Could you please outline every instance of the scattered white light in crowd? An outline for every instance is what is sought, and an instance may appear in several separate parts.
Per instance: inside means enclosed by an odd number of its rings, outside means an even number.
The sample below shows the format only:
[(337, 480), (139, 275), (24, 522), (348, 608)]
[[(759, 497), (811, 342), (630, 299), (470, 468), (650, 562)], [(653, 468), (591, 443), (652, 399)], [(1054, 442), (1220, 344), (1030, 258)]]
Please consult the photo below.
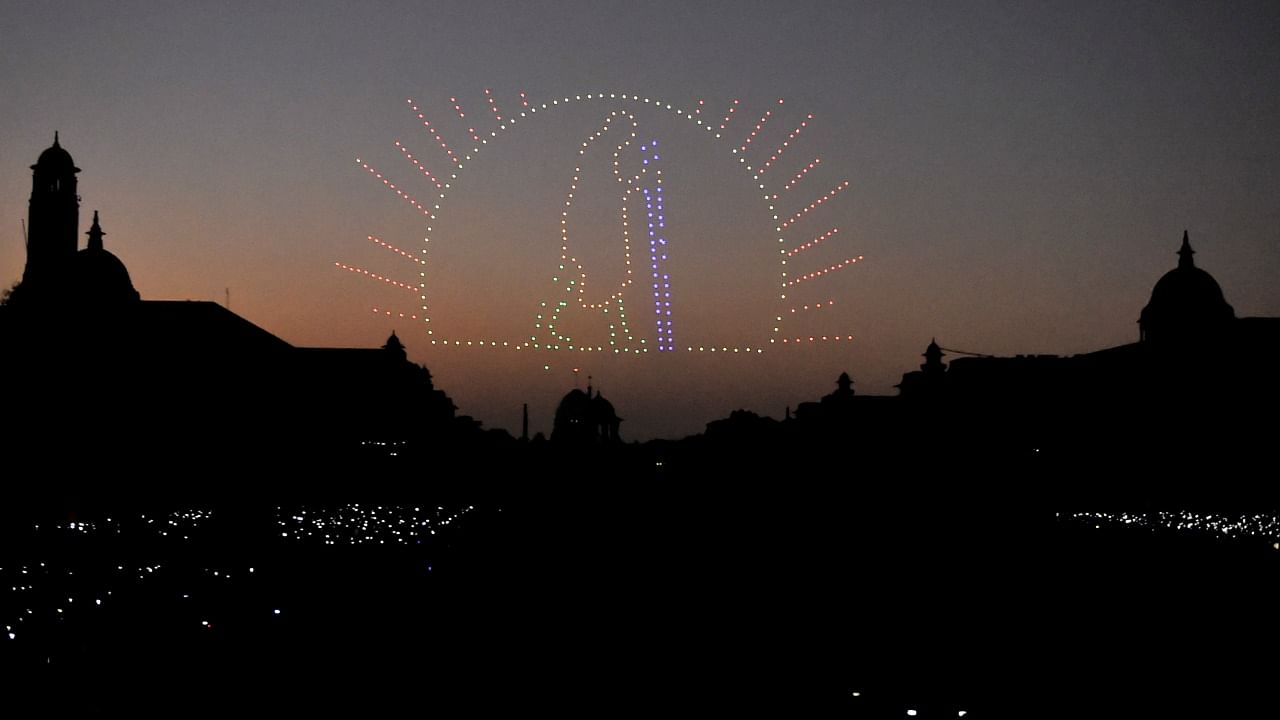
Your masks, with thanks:
[[(31, 559), (25, 563), (6, 554), (0, 565), (0, 588), (9, 586), (10, 598), (29, 598), (18, 608), (0, 598), (0, 614), (14, 613), (5, 631), (14, 640), (16, 625), (72, 627), (104, 616), (104, 599), (124, 589), (125, 607), (139, 599), (138, 592), (182, 602), (180, 606), (192, 610), (191, 597), (203, 597), (218, 602), (232, 601), (236, 593), (258, 593), (269, 587), (273, 566), (269, 563), (194, 566), (182, 561), (138, 562), (134, 552), (168, 553), (176, 549), (183, 559), (184, 538), (206, 538), (214, 513), (204, 508), (167, 513), (114, 516), (102, 522), (82, 521), (28, 525), (34, 539), (50, 543), (53, 548), (88, 546), (107, 540), (106, 549), (119, 542), (125, 559), (94, 553), (80, 559), (74, 552), (53, 563)], [(476, 509), (474, 505), (411, 506), (351, 504), (337, 507), (277, 508), (275, 523), (264, 528), (262, 548), (270, 561), (273, 544), (314, 543), (327, 547), (342, 546), (395, 545), (437, 548), (439, 535), (456, 526), (461, 518)], [(185, 620), (213, 630), (215, 623), (206, 617), (187, 615)], [(264, 597), (265, 608), (273, 617), (283, 615), (283, 610)], [(269, 582), (245, 585), (245, 578), (264, 578)], [(43, 548), (39, 545), (14, 547), (20, 551)], [(41, 642), (27, 632), (23, 642)], [(89, 565), (69, 564), (78, 558)], [(212, 584), (219, 589), (202, 592)], [(216, 624), (225, 629), (226, 620)]]
[(299, 541), (310, 540), (330, 545), (401, 544), (421, 544), (438, 529), (448, 527), (475, 508), (471, 505), (447, 511), (441, 506), (424, 514), (409, 506), (362, 506), (358, 503), (327, 509), (303, 509), (295, 512), (280, 514), (277, 518), (277, 525), (281, 530), (281, 537)]
[[(1068, 520), (1091, 524), (1099, 530), (1102, 526), (1137, 527), (1154, 530), (1163, 529), (1181, 532), (1195, 532), (1208, 533), (1231, 537), (1258, 537), (1272, 539), (1280, 537), (1280, 516), (1273, 514), (1226, 515), (1185, 511), (1159, 511), (1147, 513), (1076, 512), (1068, 515)], [(1280, 550), (1280, 543), (1276, 543), (1275, 547)]]

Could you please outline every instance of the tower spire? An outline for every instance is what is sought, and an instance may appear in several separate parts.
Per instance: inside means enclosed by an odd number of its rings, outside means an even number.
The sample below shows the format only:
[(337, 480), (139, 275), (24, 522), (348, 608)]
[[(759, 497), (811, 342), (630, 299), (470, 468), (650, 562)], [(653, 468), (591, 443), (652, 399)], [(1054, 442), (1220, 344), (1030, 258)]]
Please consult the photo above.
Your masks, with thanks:
[(99, 251), (103, 250), (103, 243), (102, 239), (106, 233), (100, 228), (98, 211), (95, 210), (92, 224), (87, 234), (89, 238), (88, 243), (88, 249)]
[(1184, 228), (1184, 235), (1181, 247), (1177, 254), (1180, 256), (1179, 264), (1179, 268), (1194, 268), (1193, 256), (1195, 252), (1190, 246), (1188, 233)]

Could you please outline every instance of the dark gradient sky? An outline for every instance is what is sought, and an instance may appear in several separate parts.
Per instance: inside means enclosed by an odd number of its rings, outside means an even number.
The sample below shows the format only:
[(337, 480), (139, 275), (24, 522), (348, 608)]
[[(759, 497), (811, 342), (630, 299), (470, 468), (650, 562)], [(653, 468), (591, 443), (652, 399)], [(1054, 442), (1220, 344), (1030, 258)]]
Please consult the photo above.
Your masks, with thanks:
[[(80, 168), (83, 229), (94, 208), (144, 298), (221, 300), (229, 286), (233, 310), (297, 345), (375, 346), (394, 328), (466, 414), (518, 432), (520, 402), (530, 402), (533, 430), (549, 430), (554, 404), (580, 367), (617, 404), (626, 438), (684, 435), (740, 406), (770, 415), (828, 392), (841, 369), (852, 373), (860, 392), (888, 393), (934, 335), (944, 346), (988, 353), (1077, 353), (1135, 340), (1137, 315), (1188, 228), (1201, 266), (1215, 274), (1238, 315), (1280, 315), (1280, 4), (1262, 3), (465, 3), (5, 3), (0, 17), (0, 281), (20, 278), (30, 165), (58, 129)], [(579, 159), (577, 149), (614, 109), (633, 113), (638, 141), (661, 140), (677, 345), (766, 346), (761, 355), (557, 353), (431, 346), (431, 339), (527, 340), (540, 301), (554, 299), (561, 213), (574, 167), (583, 167), (569, 230), (575, 254), (587, 266), (589, 295), (622, 279), (617, 183), (608, 176), (615, 128)], [(595, 92), (634, 93), (688, 110), (701, 98), (716, 124), (732, 98), (742, 105), (718, 142), (675, 113), (629, 101), (577, 102), (512, 126), (459, 171), (435, 224), (428, 222), (354, 163), (358, 156), (423, 200), (433, 189), (393, 146), (399, 139), (437, 175), (451, 166), (404, 101), (413, 97), (454, 148), (470, 153), (467, 125), (493, 130), (484, 88), (510, 117), (523, 90), (534, 104)], [(837, 226), (837, 237), (791, 260), (797, 274), (861, 254), (866, 261), (808, 284), (779, 305), (777, 239), (760, 194), (730, 151), (769, 107), (775, 114), (745, 157), (757, 166), (809, 112), (816, 116), (765, 177), (783, 218), (846, 179), (850, 188), (782, 234), (787, 248)], [(372, 308), (417, 313), (416, 295), (334, 268), (337, 260), (428, 287), (431, 324), (376, 315)], [(608, 341), (598, 315), (568, 312), (560, 328), (591, 344)], [(422, 269), (364, 240), (370, 233), (416, 253), (431, 234), (429, 265)], [(829, 299), (837, 304), (771, 332), (777, 308)], [(769, 337), (853, 333), (853, 343), (782, 348)], [(642, 288), (631, 288), (627, 307), (639, 337), (652, 338)], [(782, 181), (815, 156), (823, 161), (794, 191), (780, 191)], [(466, 124), (451, 111), (455, 95), (468, 115)]]

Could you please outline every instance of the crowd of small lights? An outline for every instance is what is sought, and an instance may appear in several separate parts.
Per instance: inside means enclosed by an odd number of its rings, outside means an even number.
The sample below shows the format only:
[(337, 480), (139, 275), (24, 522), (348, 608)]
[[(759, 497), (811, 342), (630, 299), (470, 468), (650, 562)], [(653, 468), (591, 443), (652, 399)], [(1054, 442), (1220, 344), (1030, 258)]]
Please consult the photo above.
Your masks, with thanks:
[[(656, 295), (656, 349), (650, 346), (647, 338), (634, 337), (626, 319), (622, 292), (633, 283), (628, 208), (637, 193), (645, 196), (647, 213), (661, 206), (661, 171), (646, 176), (647, 167), (630, 177), (620, 171), (623, 154), (635, 138), (637, 123), (633, 113), (613, 108), (600, 130), (583, 142), (579, 157), (618, 120), (630, 121), (629, 135), (614, 147), (614, 175), (624, 184), (621, 219), (624, 248), (623, 279), (615, 292), (589, 301), (586, 295), (587, 273), (568, 248), (568, 217), (582, 172), (580, 161), (575, 169), (562, 218), (562, 255), (552, 284), (560, 284), (579, 309), (599, 311), (609, 329), (608, 345), (578, 341), (555, 330), (562, 313), (570, 307), (570, 299), (541, 301), (533, 323), (535, 332), (522, 340), (444, 338), (427, 329), (432, 345), (443, 347), (475, 347), (546, 351), (609, 352), (618, 355), (641, 356), (651, 351), (674, 351), (669, 302), (670, 271), (653, 267), (667, 260), (665, 237), (650, 236), (651, 274)], [(691, 112), (661, 100), (624, 93), (590, 93), (567, 96), (538, 104), (529, 102), (526, 92), (519, 92), (520, 110), (504, 117), (492, 88), (482, 91), (496, 127), (487, 132), (467, 127), (475, 146), (460, 158), (412, 99), (406, 102), (454, 166), (447, 177), (434, 174), (398, 140), (395, 144), (402, 155), (435, 187), (437, 203), (421, 203), (359, 157), (356, 163), (434, 222), (444, 199), (467, 162), (472, 162), (491, 141), (533, 115), (577, 103), (598, 102), (631, 104), (666, 111), (699, 127), (718, 141), (739, 108), (740, 100), (733, 99), (718, 125), (703, 118), (704, 99)], [(767, 109), (739, 146), (728, 149), (762, 192), (768, 215), (774, 220), (779, 243), (787, 243), (783, 233), (850, 185), (846, 180), (784, 221), (778, 217), (778, 193), (770, 194), (761, 177), (784, 155), (814, 118), (810, 113), (759, 166), (753, 167), (746, 158), (777, 109)], [(780, 301), (786, 301), (788, 288), (847, 267), (861, 260), (861, 256), (793, 278), (785, 260), (834, 236), (834, 229), (789, 251), (781, 250)], [(336, 266), (419, 294), (423, 315), (374, 308), (374, 313), (429, 323), (425, 277), (415, 286), (386, 278), (340, 262)], [(773, 335), (756, 347), (718, 347), (719, 352), (760, 354), (767, 344), (796, 344), (782, 335), (783, 315), (776, 315)], [(782, 190), (792, 190), (822, 159), (815, 158), (786, 182)], [(455, 112), (465, 124), (468, 118), (457, 96), (449, 98)], [(427, 259), (384, 245), (421, 266)], [(423, 244), (429, 243), (433, 227), (427, 226)], [(642, 167), (656, 158), (645, 158), (640, 149)], [(830, 337), (852, 339), (851, 334)], [(666, 226), (662, 221), (651, 232)], [(688, 345), (689, 350), (708, 347)], [(703, 351), (717, 352), (717, 346)]]
[[(100, 611), (116, 592), (112, 589), (102, 588), (92, 591), (67, 589), (75, 583), (76, 569), (42, 561), (28, 564), (21, 563), (0, 567), (0, 588), (8, 585), (12, 594), (2, 606), (13, 615), (4, 620), (5, 633), (9, 641), (17, 641), (24, 627), (28, 629), (35, 624), (59, 625), (75, 619), (79, 613)], [(128, 583), (149, 582), (163, 566), (159, 563), (148, 565), (118, 565), (113, 568), (107, 584), (113, 588)]]
[(408, 445), (408, 441), (362, 441), (360, 445), (367, 448), (380, 450), (385, 453), (388, 457), (397, 457), (404, 448)]
[[(1075, 512), (1065, 516), (1068, 520), (1092, 525), (1099, 530), (1104, 526), (1122, 526), (1192, 532), (1208, 533), (1238, 538), (1255, 537), (1271, 540), (1280, 540), (1280, 516), (1275, 514), (1225, 515), (1198, 513), (1186, 511), (1159, 511), (1146, 513)], [(1275, 544), (1280, 550), (1280, 543)]]
[(425, 509), (421, 507), (350, 504), (341, 507), (318, 510), (301, 509), (277, 515), (280, 537), (298, 541), (317, 541), (324, 545), (357, 545), (420, 544), (473, 510), (475, 506), (465, 506), (452, 511), (440, 506)]
[[(52, 549), (68, 541), (115, 549), (100, 557), (96, 553), (78, 563), (48, 559), (20, 560), (7, 553), (0, 567), (0, 592), (8, 586), (8, 595), (0, 594), (0, 623), (9, 642), (47, 635), (49, 629), (87, 618), (87, 613), (100, 613), (115, 604), (136, 600), (138, 590), (158, 591), (191, 612), (190, 623), (209, 630), (222, 626), (217, 609), (201, 608), (195, 602), (205, 593), (216, 603), (223, 593), (216, 588), (263, 575), (264, 565), (243, 560), (221, 565), (191, 564), (181, 549), (214, 517), (210, 510), (193, 509), (162, 513), (108, 517), (97, 521), (32, 524), (36, 540), (53, 541)], [(472, 506), (378, 506), (354, 504), (334, 508), (276, 509), (279, 542), (291, 544), (301, 541), (326, 546), (423, 545), (476, 508)], [(164, 554), (167, 547), (180, 549), (166, 561), (114, 560), (117, 556)], [(7, 550), (45, 554), (46, 546), (38, 543)], [(278, 604), (270, 604), (261, 611), (273, 617), (284, 613)], [(389, 447), (398, 443), (378, 441), (367, 444)], [(123, 544), (103, 544), (109, 540)]]
[[(17, 563), (0, 567), (0, 589), (7, 585), (13, 594), (1, 606), (15, 615), (6, 621), (5, 630), (9, 640), (17, 640), (20, 627), (33, 624), (61, 624), (73, 619), (81, 612), (96, 612), (123, 586), (152, 582), (168, 566), (160, 562), (142, 563), (119, 563), (106, 569), (105, 578), (92, 574), (102, 586), (89, 589), (82, 587), (82, 578), (91, 574), (74, 567), (41, 561), (33, 563)], [(83, 542), (98, 542), (111, 538), (131, 538), (138, 540), (165, 538), (167, 542), (188, 540), (212, 518), (212, 512), (204, 509), (189, 509), (157, 514), (142, 513), (137, 515), (106, 517), (99, 521), (71, 521), (63, 523), (33, 523), (32, 528), (37, 538), (54, 541), (83, 538)]]
[(200, 509), (191, 509), (171, 512), (166, 515), (142, 514), (136, 517), (118, 518), (106, 517), (102, 522), (88, 521), (70, 521), (66, 523), (35, 523), (32, 528), (38, 535), (56, 534), (84, 536), (108, 534), (118, 536), (132, 532), (153, 534), (161, 537), (180, 536), (184, 539), (189, 539), (190, 533), (196, 531), (212, 517), (212, 511)]

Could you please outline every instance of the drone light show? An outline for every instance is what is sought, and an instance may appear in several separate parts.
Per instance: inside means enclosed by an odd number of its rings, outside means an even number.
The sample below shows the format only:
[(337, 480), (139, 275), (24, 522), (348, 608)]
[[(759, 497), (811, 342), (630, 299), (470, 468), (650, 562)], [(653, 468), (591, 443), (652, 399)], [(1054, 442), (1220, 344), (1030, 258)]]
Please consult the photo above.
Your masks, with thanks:
[[(846, 178), (815, 189), (809, 178), (823, 168), (821, 158), (791, 152), (816, 119), (810, 112), (793, 117), (782, 98), (768, 104), (751, 125), (738, 124), (747, 104), (733, 98), (718, 115), (701, 98), (686, 106), (659, 98), (623, 92), (594, 91), (538, 101), (519, 90), (505, 103), (499, 92), (487, 87), (476, 102), (454, 96), (440, 106), (457, 118), (462, 133), (448, 138), (440, 120), (428, 116), (429, 103), (407, 98), (405, 106), (420, 132), (388, 141), (401, 161), (383, 167), (361, 154), (354, 163), (419, 224), (392, 238), (380, 228), (363, 239), (397, 258), (399, 271), (378, 272), (340, 259), (333, 266), (383, 286), (372, 313), (417, 324), (431, 347), (524, 353), (534, 366), (579, 365), (576, 355), (603, 354), (634, 358), (680, 353), (756, 356), (785, 348), (854, 341), (854, 333), (846, 318), (822, 318), (833, 305), (842, 285), (829, 282), (864, 260), (849, 233), (822, 223), (827, 210), (851, 188)], [(450, 217), (453, 206), (467, 196), (483, 196), (493, 205), (529, 206), (518, 221), (497, 229), (491, 210), (481, 225), (491, 242), (476, 244), (474, 210)], [(499, 188), (504, 163), (529, 164), (527, 147), (534, 147), (546, 181), (506, 190)], [(478, 303), (488, 305), (480, 313), (462, 306)], [(529, 190), (543, 200), (516, 197)], [(463, 107), (485, 107), (485, 113), (470, 113)], [(563, 150), (548, 140), (558, 132)], [(725, 200), (724, 187), (741, 196)]]

